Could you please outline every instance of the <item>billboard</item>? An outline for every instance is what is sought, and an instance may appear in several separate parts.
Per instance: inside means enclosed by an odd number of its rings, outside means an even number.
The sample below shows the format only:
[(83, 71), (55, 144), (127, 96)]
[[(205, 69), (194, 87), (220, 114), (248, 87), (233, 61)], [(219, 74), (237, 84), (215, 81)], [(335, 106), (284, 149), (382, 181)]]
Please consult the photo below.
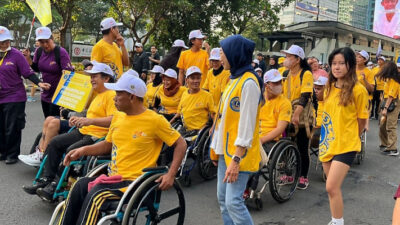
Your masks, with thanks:
[(400, 29), (399, 25), (400, 21), (400, 7), (399, 0), (376, 0), (375, 4), (374, 19), (373, 31), (380, 34), (393, 38), (400, 39)]

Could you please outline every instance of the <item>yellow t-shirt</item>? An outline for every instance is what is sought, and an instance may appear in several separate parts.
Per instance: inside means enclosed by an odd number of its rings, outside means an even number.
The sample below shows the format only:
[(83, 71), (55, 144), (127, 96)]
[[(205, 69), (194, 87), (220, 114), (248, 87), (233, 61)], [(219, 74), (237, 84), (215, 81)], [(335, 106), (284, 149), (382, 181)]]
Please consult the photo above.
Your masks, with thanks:
[(202, 78), (201, 82), (200, 87), (202, 87), (205, 81), (205, 78), (207, 74), (207, 72), (209, 68), (209, 56), (206, 50), (200, 49), (199, 51), (195, 52), (194, 53), (191, 49), (187, 49), (189, 50), (182, 51), (178, 62), (176, 67), (180, 69), (182, 69), (186, 71), (189, 67), (194, 66), (196, 66), (201, 70), (202, 74)]
[(173, 129), (167, 120), (162, 116), (151, 110), (146, 110), (143, 114), (129, 116), (122, 112), (117, 112), (112, 121), (110, 131), (106, 137), (106, 141), (112, 144), (112, 159), (109, 165), (108, 172), (108, 176), (117, 175), (121, 175), (124, 180), (134, 180), (143, 174), (142, 169), (150, 167), (155, 167), (164, 141), (168, 146), (172, 146), (178, 139), (180, 135), (177, 131)]
[(212, 95), (206, 91), (200, 89), (199, 93), (192, 94), (188, 94), (188, 90), (184, 92), (181, 99), (178, 108), (178, 112), (183, 116), (183, 122), (185, 126), (188, 130), (199, 130), (205, 126), (210, 117), (210, 113), (214, 113), (216, 112), (213, 100)]
[(163, 108), (163, 110), (159, 112), (165, 114), (173, 114), (177, 113), (177, 109), (183, 93), (187, 90), (187, 88), (182, 86), (180, 88), (177, 93), (173, 96), (169, 97), (165, 95), (163, 89), (163, 85), (161, 85), (159, 90), (156, 94), (156, 97), (160, 98), (160, 106), (164, 107)]
[[(301, 94), (304, 93), (312, 93), (313, 91), (313, 77), (311, 72), (309, 71), (305, 71), (303, 75), (303, 80), (300, 87), (300, 77), (301, 69), (296, 76), (291, 76), (287, 79), (286, 80), (283, 85), (284, 92), (284, 96), (288, 98), (291, 102), (296, 99), (300, 98)], [(290, 81), (290, 96), (288, 96), (288, 91), (289, 83)]]
[(388, 87), (387, 90), (386, 96), (388, 97), (390, 96), (394, 98), (395, 99), (397, 99), (399, 96), (399, 92), (400, 84), (395, 81), (396, 80), (390, 79), (387, 86)]
[(368, 119), (369, 115), (368, 106), (368, 94), (364, 86), (358, 82), (354, 87), (353, 90), (354, 101), (346, 106), (339, 105), (339, 99), (340, 89), (336, 88), (332, 83), (331, 93), (324, 98), (324, 108), (322, 118), (321, 134), (320, 138), (319, 153), (319, 158), (321, 162), (328, 162), (336, 155), (343, 154), (349, 152), (355, 151), (359, 152), (361, 149), (361, 143), (359, 135), (358, 119)]
[(373, 74), (375, 81), (376, 86), (376, 90), (380, 91), (384, 90), (384, 83), (385, 83), (384, 81), (377, 78), (376, 76), (379, 72), (380, 71), (380, 67), (378, 66), (376, 67), (374, 67), (371, 71), (372, 75)]
[(281, 66), (283, 67), (278, 68), (279, 73), (283, 76), (284, 71), (288, 70), (286, 69), (288, 68)]
[(122, 53), (120, 49), (116, 43), (113, 43), (112, 45), (101, 39), (100, 41), (96, 43), (92, 50), (91, 55), (91, 60), (94, 60), (101, 63), (104, 63), (110, 66), (110, 67), (114, 72), (117, 76), (118, 79), (121, 76), (123, 72)]
[(323, 109), (324, 105), (324, 101), (318, 101), (318, 107), (316, 119), (316, 127), (321, 127), (322, 123), (322, 116), (324, 108)]
[(229, 81), (230, 71), (226, 70), (224, 70), (219, 74), (216, 76), (213, 75), (213, 69), (210, 69), (207, 74), (204, 84), (202, 87), (203, 89), (207, 90), (212, 94), (215, 107), (217, 108), (222, 94), (226, 86)]
[(260, 117), (259, 115), (260, 123), (260, 138), (266, 135), (278, 126), (278, 121), (286, 121), (290, 123), (292, 111), (292, 107), (290, 101), (282, 95), (280, 95), (275, 98), (270, 100), (266, 99), (265, 103), (260, 110)]
[(154, 101), (156, 94), (160, 89), (161, 85), (154, 87), (153, 88), (153, 83), (149, 83), (147, 86), (147, 91), (144, 97), (144, 104), (147, 108), (151, 106), (153, 106)]
[[(364, 72), (365, 76), (366, 79), (369, 84), (374, 85), (375, 85), (375, 82), (374, 75), (369, 68), (365, 67), (362, 71), (358, 70), (356, 71), (357, 77), (360, 83), (365, 87), (366, 87), (362, 76), (362, 72)], [(373, 98), (372, 92), (367, 99), (372, 100)]]
[[(88, 109), (86, 117), (89, 118), (102, 118), (112, 116), (117, 111), (113, 100), (116, 94), (115, 91), (109, 90), (106, 91), (101, 93), (96, 96), (91, 103)], [(108, 128), (91, 125), (89, 126), (85, 126), (79, 129), (79, 130), (81, 134), (93, 136), (99, 138), (106, 136), (109, 129)]]

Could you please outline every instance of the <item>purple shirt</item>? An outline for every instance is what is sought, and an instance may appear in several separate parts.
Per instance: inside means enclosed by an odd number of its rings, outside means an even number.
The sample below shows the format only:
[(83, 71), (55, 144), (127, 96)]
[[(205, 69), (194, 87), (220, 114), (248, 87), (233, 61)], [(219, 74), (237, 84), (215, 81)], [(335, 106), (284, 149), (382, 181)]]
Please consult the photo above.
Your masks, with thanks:
[(21, 76), (27, 78), (35, 73), (30, 67), (27, 61), (21, 52), (15, 48), (11, 48), (7, 53), (0, 67), (0, 104), (4, 103), (17, 102), (25, 102), (27, 98), (25, 88)]
[[(43, 50), (38, 63), (38, 68), (42, 75), (43, 82), (51, 84), (51, 88), (48, 90), (43, 90), (41, 94), (41, 100), (45, 102), (51, 103), (51, 100), (56, 89), (60, 79), (62, 75), (62, 70), (72, 70), (71, 62), (69, 56), (67, 52), (64, 48), (60, 47), (60, 61), (61, 67), (56, 62), (54, 50), (48, 53)], [(33, 62), (37, 64), (37, 50), (35, 51)]]

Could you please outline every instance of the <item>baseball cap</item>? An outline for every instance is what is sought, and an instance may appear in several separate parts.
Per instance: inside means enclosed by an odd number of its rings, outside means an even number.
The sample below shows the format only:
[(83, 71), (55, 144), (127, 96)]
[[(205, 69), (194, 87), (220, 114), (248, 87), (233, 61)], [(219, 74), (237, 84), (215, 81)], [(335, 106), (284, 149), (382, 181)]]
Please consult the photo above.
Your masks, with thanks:
[(204, 39), (205, 37), (201, 32), (200, 30), (192, 30), (189, 35), (189, 40), (194, 39), (192, 38)]
[(152, 70), (148, 71), (151, 73), (162, 73), (160, 74), (164, 73), (164, 69), (160, 66), (159, 65), (155, 65)]
[(370, 60), (367, 64), (367, 66), (369, 66), (373, 65), (373, 64)]
[(299, 57), (302, 59), (306, 58), (305, 57), (305, 54), (303, 49), (300, 46), (296, 45), (291, 45), (289, 49), (287, 50), (283, 50), (280, 52), (284, 53), (298, 56)]
[(41, 27), (37, 28), (35, 32), (36, 36), (36, 37), (35, 41), (36, 40), (51, 39), (50, 38), (52, 34), (51, 30), (47, 27)]
[(139, 74), (134, 70), (133, 69), (129, 69), (129, 70), (122, 74), (128, 74), (139, 78)]
[(120, 23), (117, 23), (113, 18), (109, 17), (110, 18), (107, 18), (103, 20), (102, 20), (100, 25), (101, 31), (109, 29), (116, 26), (121, 26), (124, 24)]
[(220, 57), (220, 50), (222, 49), (218, 48), (213, 48), (210, 53), (210, 57), (209, 60), (216, 60), (220, 61), (221, 60)]
[(124, 73), (116, 83), (105, 83), (104, 86), (108, 89), (118, 91), (125, 91), (138, 97), (144, 97), (147, 91), (146, 84), (138, 77), (126, 72), (127, 73)]
[(140, 42), (136, 42), (135, 45), (135, 47), (143, 47), (141, 43)]
[(383, 59), (381, 60), (386, 61), (386, 58), (383, 56), (379, 56), (378, 59)]
[(2, 26), (0, 26), (0, 41), (11, 40), (13, 40), (13, 38), (10, 32), (6, 27)]
[(361, 50), (361, 51), (356, 52), (361, 55), (361, 56), (367, 60), (369, 60), (369, 55), (365, 50)]
[(185, 44), (183, 40), (178, 39), (176, 40), (175, 40), (172, 46), (173, 47), (182, 47), (188, 49), (188, 48)]
[(286, 57), (279, 57), (278, 62), (278, 64), (282, 64), (284, 62), (285, 58)]
[(255, 59), (251, 62), (258, 64), (259, 64), (259, 60), (257, 59)]
[(326, 85), (327, 81), (328, 83), (328, 78), (327, 78), (323, 76), (319, 76), (319, 77), (314, 83), (315, 85), (319, 85), (323, 86)]
[(110, 76), (115, 79), (115, 77), (114, 73), (110, 67), (106, 64), (102, 63), (99, 63), (95, 61), (92, 61), (93, 66), (91, 70), (85, 70), (86, 73), (91, 74), (104, 73)]
[(271, 82), (277, 82), (282, 80), (282, 77), (279, 71), (275, 69), (272, 69), (268, 71), (264, 74), (264, 83)]
[(201, 70), (196, 66), (192, 66), (188, 68), (186, 72), (186, 77), (188, 77), (193, 74), (197, 73), (202, 74)]
[(161, 74), (171, 78), (177, 79), (177, 74), (175, 70), (171, 69), (167, 69), (164, 73)]
[(262, 71), (262, 69), (258, 67), (254, 70), (257, 72), (258, 71)]
[(400, 63), (396, 63), (397, 67), (400, 67)]

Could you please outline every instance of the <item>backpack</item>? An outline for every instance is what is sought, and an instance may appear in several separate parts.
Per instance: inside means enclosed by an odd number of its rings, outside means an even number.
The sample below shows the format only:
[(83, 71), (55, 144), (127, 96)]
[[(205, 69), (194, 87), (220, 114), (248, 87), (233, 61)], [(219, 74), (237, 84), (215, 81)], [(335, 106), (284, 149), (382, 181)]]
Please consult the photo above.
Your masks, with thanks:
[[(299, 126), (300, 128), (304, 128), (306, 129), (307, 137), (310, 138), (311, 134), (310, 126), (314, 126), (315, 117), (314, 119), (315, 116), (312, 109), (313, 107), (312, 100), (312, 96), (308, 101), (302, 112), (299, 117)], [(288, 99), (290, 99), (290, 86), (291, 84), (289, 74), (289, 70), (285, 70), (283, 74), (283, 77), (287, 77), (286, 82), (288, 82)], [(299, 102), (300, 98), (299, 98), (292, 101), (292, 108), (293, 114), (295, 110), (297, 105), (299, 105)], [(300, 86), (302, 85), (304, 73), (306, 72), (306, 70), (302, 70), (300, 74)]]
[[(32, 63), (31, 68), (36, 72), (40, 72), (38, 67), (38, 63), (41, 56), (43, 52), (43, 48), (39, 47), (36, 52), (37, 63)], [(55, 46), (54, 51), (55, 56), (55, 60), (58, 66), (61, 68), (60, 55), (60, 48), (59, 46)]]

